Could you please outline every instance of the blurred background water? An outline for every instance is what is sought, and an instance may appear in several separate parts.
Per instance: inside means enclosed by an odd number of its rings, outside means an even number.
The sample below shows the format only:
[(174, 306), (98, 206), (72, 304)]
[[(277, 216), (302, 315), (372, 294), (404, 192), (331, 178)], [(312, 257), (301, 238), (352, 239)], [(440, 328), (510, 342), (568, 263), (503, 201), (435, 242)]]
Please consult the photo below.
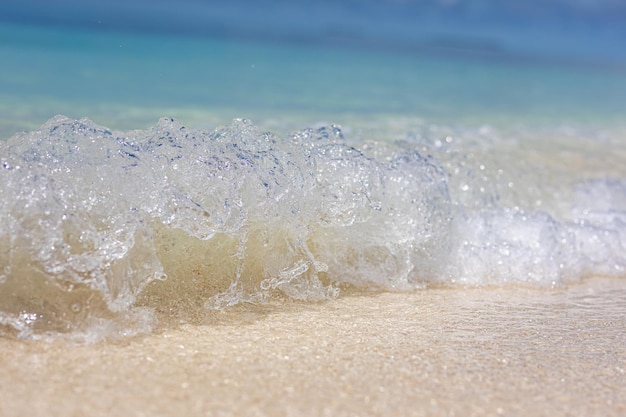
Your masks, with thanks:
[(2, 20), (19, 22), (145, 32), (188, 34), (204, 36), (279, 40), (328, 44), (344, 44), (407, 50), (453, 50), (476, 54), (512, 56), (523, 54), (540, 59), (563, 60), (596, 60), (600, 63), (625, 63), (626, 53), (623, 47), (625, 28), (626, 4), (619, 0), (405, 0), (350, 0), (328, 1), (244, 0), (218, 1), (186, 0), (179, 1), (157, 0), (151, 1), (41, 0), (5, 0)]
[(0, 135), (5, 138), (18, 131), (35, 128), (58, 112), (73, 117), (89, 117), (112, 128), (128, 129), (153, 125), (158, 117), (168, 115), (195, 126), (214, 126), (239, 116), (283, 128), (324, 121), (348, 124), (352, 120), (402, 116), (449, 124), (584, 123), (598, 125), (620, 123), (626, 107), (626, 3), (617, 0), (537, 1), (450, 0), (232, 1), (184, 1), (4, 0), (0, 6)]

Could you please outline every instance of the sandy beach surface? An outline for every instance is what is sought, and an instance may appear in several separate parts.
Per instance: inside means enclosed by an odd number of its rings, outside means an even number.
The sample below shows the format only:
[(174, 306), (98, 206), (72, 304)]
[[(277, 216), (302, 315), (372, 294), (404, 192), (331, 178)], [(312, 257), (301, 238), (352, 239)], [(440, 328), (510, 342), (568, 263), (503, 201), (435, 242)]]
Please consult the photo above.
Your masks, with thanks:
[(540, 416), (626, 416), (626, 280), (593, 279), (580, 284), (554, 290), (514, 288), (471, 289), (432, 289), (408, 293), (386, 293), (345, 295), (336, 300), (317, 304), (287, 303), (260, 306), (248, 305), (210, 314), (201, 324), (170, 326), (149, 336), (85, 345), (59, 340), (54, 342), (24, 341), (5, 337), (0, 339), (0, 416), (455, 416), (509, 415)]

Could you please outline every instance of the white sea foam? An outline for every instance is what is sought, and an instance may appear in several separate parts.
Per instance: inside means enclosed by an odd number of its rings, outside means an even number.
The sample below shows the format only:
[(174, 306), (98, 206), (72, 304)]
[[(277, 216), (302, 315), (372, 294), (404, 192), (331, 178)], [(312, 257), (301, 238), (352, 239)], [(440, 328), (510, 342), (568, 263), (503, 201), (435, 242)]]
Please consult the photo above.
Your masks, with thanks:
[(284, 139), (262, 131), (243, 119), (214, 132), (190, 130), (171, 119), (162, 119), (157, 126), (143, 131), (113, 132), (86, 119), (75, 121), (58, 115), (36, 131), (17, 135), (1, 145), (0, 258), (0, 323), (27, 338), (50, 333), (121, 335), (149, 331), (156, 312), (176, 316), (193, 309), (218, 309), (245, 301), (260, 302), (275, 295), (304, 300), (321, 300), (336, 296), (344, 287), (406, 291), (431, 285), (500, 285), (512, 283), (546, 287), (576, 281), (587, 275), (624, 276), (626, 268), (626, 182), (620, 171), (568, 164), (585, 156), (584, 147), (551, 154), (559, 145), (538, 149), (528, 140), (500, 137), (489, 130), (408, 133), (403, 141), (348, 143), (337, 126), (301, 130)]

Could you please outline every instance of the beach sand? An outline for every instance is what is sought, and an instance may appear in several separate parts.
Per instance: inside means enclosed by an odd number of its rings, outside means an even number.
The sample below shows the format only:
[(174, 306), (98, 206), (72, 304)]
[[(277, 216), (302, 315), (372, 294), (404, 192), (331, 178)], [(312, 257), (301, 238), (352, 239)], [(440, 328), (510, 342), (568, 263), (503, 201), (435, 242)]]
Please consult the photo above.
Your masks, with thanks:
[(406, 293), (346, 294), (332, 301), (315, 304), (288, 302), (261, 306), (247, 305), (209, 314), (204, 324), (170, 326), (149, 336), (85, 345), (60, 340), (49, 342), (0, 339), (0, 416), (367, 416), (480, 416), (484, 415), (581, 416), (626, 416), (626, 280), (592, 279), (581, 284), (552, 290), (515, 288), (467, 289), (432, 289)]

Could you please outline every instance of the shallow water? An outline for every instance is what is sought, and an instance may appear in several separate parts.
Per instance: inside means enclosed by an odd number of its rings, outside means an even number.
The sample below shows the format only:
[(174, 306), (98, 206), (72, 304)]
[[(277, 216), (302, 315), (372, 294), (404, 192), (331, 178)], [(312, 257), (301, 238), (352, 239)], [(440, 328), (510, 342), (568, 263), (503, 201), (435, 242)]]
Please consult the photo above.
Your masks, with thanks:
[(0, 415), (75, 415), (146, 414), (160, 416), (177, 414), (226, 416), (245, 414), (280, 416), (332, 415), (337, 416), (370, 416), (396, 414), (411, 416), (490, 415), (524, 416), (588, 415), (621, 416), (626, 411), (625, 352), (626, 281), (592, 280), (573, 287), (553, 290), (503, 287), (495, 289), (433, 289), (426, 291), (349, 296), (324, 303), (283, 303), (279, 305), (241, 305), (230, 311), (212, 312), (203, 325), (185, 325), (159, 333), (122, 341), (87, 346), (58, 341), (51, 343), (0, 339), (0, 382)]
[(27, 338), (73, 337), (90, 340), (149, 332), (173, 321), (192, 322), (213, 309), (279, 299), (321, 301), (352, 291), (406, 291), (444, 286), (457, 288), (518, 285), (545, 289), (578, 282), (591, 275), (623, 278), (626, 266), (626, 138), (623, 117), (626, 106), (626, 78), (618, 53), (591, 57), (588, 49), (575, 56), (562, 43), (559, 55), (528, 42), (521, 50), (502, 33), (506, 53), (477, 53), (475, 46), (426, 48), (414, 38), (410, 47), (387, 48), (394, 36), (353, 42), (279, 36), (193, 36), (182, 30), (152, 32), (105, 30), (97, 25), (38, 25), (18, 19), (0, 24), (0, 110), (2, 192), (0, 234), (0, 322), (5, 332)]

